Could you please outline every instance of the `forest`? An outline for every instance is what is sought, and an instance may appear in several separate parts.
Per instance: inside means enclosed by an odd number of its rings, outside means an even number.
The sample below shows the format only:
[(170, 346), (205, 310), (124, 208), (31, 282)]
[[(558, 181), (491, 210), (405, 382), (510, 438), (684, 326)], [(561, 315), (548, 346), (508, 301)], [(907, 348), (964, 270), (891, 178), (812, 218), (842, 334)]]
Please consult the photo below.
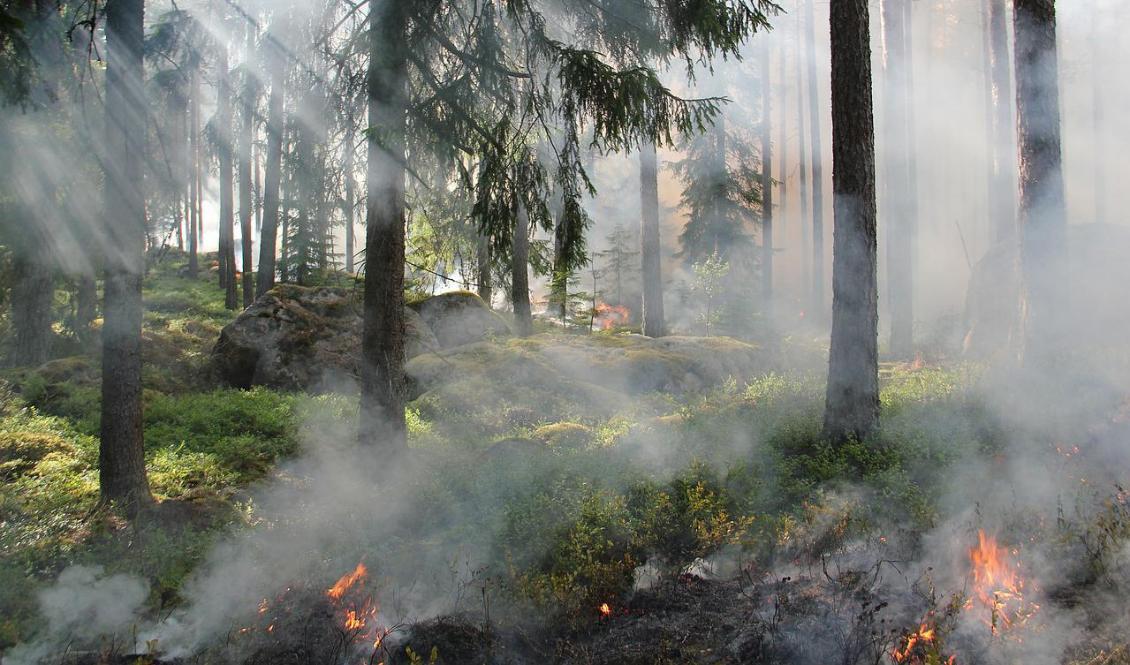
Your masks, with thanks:
[(1122, 180), (1130, 130), (1116, 115), (1130, 103), (1130, 5), (1113, 0), (133, 0), (0, 0), (0, 662), (4, 665), (676, 665), (1130, 665), (1130, 222)]

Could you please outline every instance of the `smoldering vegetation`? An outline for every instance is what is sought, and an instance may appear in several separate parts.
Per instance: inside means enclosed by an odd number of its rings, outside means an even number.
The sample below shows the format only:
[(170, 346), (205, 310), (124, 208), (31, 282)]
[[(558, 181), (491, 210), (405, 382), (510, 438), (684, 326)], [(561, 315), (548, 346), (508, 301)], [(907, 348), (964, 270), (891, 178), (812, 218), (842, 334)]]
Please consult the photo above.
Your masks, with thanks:
[(1091, 377), (1059, 377), (1052, 395), (1015, 390), (1014, 379), (970, 367), (889, 366), (884, 392), (884, 428), (874, 439), (837, 452), (819, 442), (819, 380), (774, 375), (687, 396), (669, 416), (613, 416), (598, 426), (558, 426), (556, 435), (451, 445), (428, 431), (444, 419), (417, 421), (413, 457), (395, 466), (356, 448), (348, 425), (351, 399), (332, 398), (302, 424), (302, 455), (281, 465), (247, 500), (253, 522), (218, 541), (180, 589), (178, 603), (163, 612), (140, 611), (146, 580), (71, 568), (38, 597), (43, 620), (38, 643), (8, 651), (10, 662), (35, 662), (36, 655), (66, 662), (131, 662), (129, 654), (146, 654), (154, 662), (380, 662), (457, 662), (746, 662), (787, 663), (944, 662), (1117, 662), (1125, 621), (1127, 506), (1122, 483), (1129, 421), (1123, 385), (1096, 385)]
[[(494, 293), (502, 327), (450, 342), (433, 333), (408, 361), (410, 453), (398, 459), (358, 445), (356, 364), (340, 360), (359, 346), (356, 275), (300, 257), (314, 286), (280, 287), (247, 311), (292, 325), (271, 382), (248, 370), (238, 382), (216, 367), (216, 342), (232, 323), (210, 274), (187, 277), (187, 255), (171, 247), (176, 200), (164, 201), (145, 291), (146, 429), (155, 491), (163, 500), (149, 523), (130, 524), (96, 510), (97, 359), (68, 330), (52, 331), (68, 357), (5, 373), (0, 408), (0, 550), (10, 562), (1, 573), (3, 663), (714, 663), (1113, 664), (1130, 662), (1126, 597), (1130, 592), (1130, 358), (1122, 293), (1130, 242), (1115, 208), (1116, 188), (1098, 189), (1092, 171), (1117, 182), (1116, 146), (1126, 139), (1107, 121), (1101, 134), (1080, 90), (1102, 85), (1109, 100), (1125, 97), (1124, 77), (1101, 81), (1097, 65), (1119, 61), (1118, 45), (1084, 52), (1092, 28), (1076, 7), (1063, 7), (1064, 98), (1072, 304), (1065, 312), (1071, 347), (1054, 371), (1021, 371), (1013, 361), (1020, 311), (1015, 249), (993, 241), (993, 192), (984, 189), (989, 130), (962, 110), (983, 103), (984, 81), (967, 76), (979, 59), (976, 2), (934, 4), (913, 19), (920, 216), (914, 354), (882, 363), (882, 428), (868, 439), (834, 447), (821, 437), (828, 297), (813, 298), (811, 190), (801, 190), (801, 172), (831, 180), (828, 126), (822, 155), (804, 152), (798, 109), (827, 105), (824, 30), (806, 55), (802, 15), (791, 6), (739, 61), (721, 63), (680, 92), (730, 97), (721, 123), (659, 154), (669, 338), (651, 341), (635, 334), (640, 308), (635, 159), (593, 152), (589, 265), (572, 278), (565, 317), (550, 302), (551, 274), (535, 275), (536, 336), (511, 339), (507, 296)], [(38, 223), (70, 280), (93, 274), (90, 247), (99, 180), (75, 147), (98, 137), (62, 135), (42, 143), (35, 113), (5, 120), (5, 155), (34, 165), (15, 181), (15, 198), (26, 204), (77, 189), (60, 216)], [(428, 213), (449, 201), (420, 187), (409, 288), (416, 299), (474, 284), (474, 262), (442, 246)], [(768, 305), (758, 299), (763, 256), (756, 204), (709, 193), (720, 186), (758, 192), (761, 90), (772, 89), (777, 290)], [(327, 132), (324, 109), (288, 100), (304, 131)], [(217, 193), (202, 183), (203, 248), (212, 250)], [(287, 289), (336, 289), (324, 311), (287, 294)], [(534, 254), (543, 265), (552, 254), (552, 232), (534, 229)], [(457, 337), (483, 324), (456, 314), (444, 323)], [(356, 222), (336, 219), (327, 236), (336, 247)], [(202, 20), (200, 30), (236, 43), (230, 27)], [(275, 38), (286, 45), (320, 38), (296, 28)], [(803, 71), (821, 83), (816, 101), (793, 77)], [(825, 230), (831, 247), (831, 187), (824, 187)], [(324, 93), (298, 66), (296, 88)], [(319, 188), (294, 182), (290, 205)], [(897, 209), (908, 192), (885, 191), (885, 207)], [(210, 117), (218, 100), (204, 91), (201, 114)], [(344, 144), (305, 157), (336, 160)], [(880, 169), (894, 160), (880, 135)], [(291, 371), (302, 353), (311, 381)], [(768, 49), (768, 72), (758, 64), (758, 48)]]

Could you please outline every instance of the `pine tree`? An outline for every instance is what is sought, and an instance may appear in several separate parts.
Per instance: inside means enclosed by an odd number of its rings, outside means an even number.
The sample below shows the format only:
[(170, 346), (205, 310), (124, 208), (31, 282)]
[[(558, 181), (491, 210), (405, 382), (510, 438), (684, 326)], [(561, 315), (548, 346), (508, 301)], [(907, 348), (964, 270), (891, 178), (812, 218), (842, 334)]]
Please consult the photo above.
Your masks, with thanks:
[(1051, 369), (1066, 349), (1066, 311), (1068, 300), (1066, 245), (1066, 218), (1063, 176), (1059, 101), (1055, 6), (1053, 0), (1014, 0), (1015, 67), (1020, 176), (1019, 227), (1021, 243), (1020, 261), (1022, 292), (1022, 360), (1028, 368)]
[(815, 47), (815, 29), (814, 8), (815, 0), (805, 0), (805, 12), (808, 83), (808, 100), (811, 148), (812, 190), (812, 269), (810, 310), (813, 322), (822, 322), (825, 316), (824, 235), (823, 149), (819, 87), (816, 74), (813, 68), (816, 62)]
[(909, 54), (905, 46), (904, 4), (910, 0), (884, 0), (882, 5), (884, 32), (885, 136), (886, 177), (883, 216), (887, 232), (887, 284), (891, 322), (890, 337), (890, 353), (897, 358), (910, 358), (913, 354), (914, 243), (916, 220), (907, 201), (910, 185), (910, 148), (907, 68), (909, 64)]
[(823, 435), (835, 444), (867, 437), (878, 425), (879, 413), (877, 318), (877, 245), (874, 129), (868, 6), (866, 0), (830, 0), (832, 80), (834, 232), (833, 269), (833, 314)]
[(632, 249), (635, 243), (631, 233), (620, 224), (616, 224), (610, 233), (605, 237), (607, 249), (594, 253), (596, 257), (602, 260), (601, 274), (611, 280), (611, 293), (614, 297), (614, 305), (621, 307), (625, 307), (628, 301), (625, 296), (626, 290), (635, 286), (632, 276), (639, 273), (639, 252)]
[(655, 143), (645, 139), (640, 148), (641, 214), (640, 244), (642, 295), (642, 333), (650, 337), (659, 337), (665, 335), (665, 328), (659, 220), (658, 179), (658, 161)]
[(255, 49), (255, 27), (249, 24), (246, 29), (245, 61), (243, 65), (243, 84), (240, 99), (239, 131), (237, 141), (238, 160), (239, 224), (241, 235), (242, 301), (244, 308), (249, 307), (254, 300), (252, 219), (254, 204), (252, 193), (253, 187), (253, 173), (252, 160), (255, 130), (255, 117), (259, 93), (257, 80), (252, 70), (252, 60)]
[(144, 0), (109, 0), (106, 5), (107, 59), (107, 80), (106, 85), (108, 165), (105, 182), (106, 228), (114, 251), (106, 258), (104, 320), (102, 331), (102, 395), (99, 473), (102, 502), (115, 502), (132, 514), (151, 501), (145, 469), (142, 422), (141, 339), (142, 310), (141, 283), (144, 266), (145, 216), (141, 158), (144, 150), (143, 46)]
[(287, 63), (281, 40), (285, 32), (283, 25), (284, 19), (275, 17), (279, 23), (264, 41), (264, 55), (267, 64), (270, 87), (266, 124), (267, 150), (264, 172), (262, 223), (260, 237), (259, 264), (257, 272), (256, 294), (261, 296), (275, 286), (277, 242), (280, 219), (280, 204), (285, 113), (284, 107)]

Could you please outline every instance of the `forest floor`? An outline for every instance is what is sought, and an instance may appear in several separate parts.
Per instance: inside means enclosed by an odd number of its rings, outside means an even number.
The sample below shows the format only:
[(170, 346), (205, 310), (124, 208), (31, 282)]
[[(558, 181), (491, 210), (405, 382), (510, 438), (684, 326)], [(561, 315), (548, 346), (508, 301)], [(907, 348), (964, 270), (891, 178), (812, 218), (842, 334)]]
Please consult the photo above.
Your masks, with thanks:
[[(1130, 435), (1130, 395), (1105, 380), (1065, 381), (1040, 398), (1017, 398), (1014, 380), (977, 365), (952, 361), (883, 364), (882, 430), (870, 440), (833, 448), (820, 440), (823, 375), (807, 351), (749, 381), (726, 381), (675, 396), (655, 393), (602, 408), (571, 402), (567, 391), (526, 378), (517, 396), (496, 359), (460, 366), (450, 382), (416, 396), (409, 409), (410, 460), (390, 474), (376, 452), (353, 447), (356, 397), (217, 388), (208, 358), (221, 327), (232, 319), (212, 278), (188, 280), (170, 264), (157, 267), (145, 286), (145, 434), (151, 486), (161, 504), (150, 517), (131, 525), (97, 506), (98, 362), (78, 352), (41, 367), (6, 371), (0, 401), (0, 654), (19, 655), (19, 642), (79, 653), (64, 662), (108, 662), (148, 641), (151, 662), (878, 663), (1130, 663), (1124, 595), (1130, 591), (1130, 510), (1124, 490)], [(88, 632), (91, 616), (103, 616), (107, 597), (66, 592), (68, 578), (108, 589), (119, 574), (143, 583), (125, 618), (132, 628), (116, 641)], [(528, 342), (492, 346), (494, 354), (519, 353), (524, 345), (561, 343), (545, 333)], [(326, 594), (339, 578), (349, 582), (340, 595)], [(540, 403), (551, 416), (532, 419)]]

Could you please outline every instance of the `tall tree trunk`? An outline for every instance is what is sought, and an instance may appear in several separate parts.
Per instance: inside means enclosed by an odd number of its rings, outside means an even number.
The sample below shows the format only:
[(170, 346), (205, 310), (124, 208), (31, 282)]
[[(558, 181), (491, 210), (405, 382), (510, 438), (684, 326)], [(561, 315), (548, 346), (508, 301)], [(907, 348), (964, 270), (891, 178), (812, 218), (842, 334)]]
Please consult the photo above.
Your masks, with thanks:
[(218, 238), (219, 236), (219, 262), (221, 283), (225, 290), (225, 306), (231, 310), (238, 309), (238, 301), (234, 244), (233, 144), (232, 89), (228, 64), (228, 51), (226, 45), (220, 45), (218, 67), (219, 87), (217, 105), (218, 148), (220, 204)]
[(409, 97), (406, 54), (407, 2), (395, 0), (380, 5), (370, 13), (370, 62), (367, 74), (369, 126), (366, 235), (366, 260), (362, 341), (360, 424), (360, 441), (380, 445), (384, 451), (398, 452), (406, 447), (405, 398), (404, 262), (405, 258), (405, 146)]
[(904, 10), (904, 50), (906, 55), (905, 72), (906, 83), (905, 90), (906, 100), (905, 104), (907, 131), (906, 139), (907, 143), (907, 176), (908, 180), (907, 193), (904, 203), (907, 216), (914, 222), (910, 227), (911, 261), (913, 266), (918, 266), (920, 212), (919, 199), (918, 138), (916, 113), (917, 101), (914, 72), (915, 59), (914, 40), (913, 1), (901, 2)]
[(913, 353), (913, 308), (914, 276), (913, 255), (914, 221), (906, 204), (909, 188), (909, 139), (906, 68), (909, 64), (905, 44), (905, 13), (902, 5), (910, 0), (883, 0), (885, 94), (884, 103), (886, 172), (884, 221), (887, 229), (887, 274), (888, 304), (891, 323), (889, 349), (894, 358), (909, 358)]
[(37, 366), (47, 361), (49, 357), (51, 339), (52, 309), (54, 293), (54, 277), (52, 269), (44, 256), (43, 246), (50, 240), (37, 238), (15, 249), (12, 263), (13, 281), (11, 292), (11, 320), (13, 331), (13, 342), (8, 360), (10, 366)]
[[(238, 145), (239, 203), (239, 221), (241, 237), (242, 301), (244, 308), (250, 306), (254, 299), (252, 218), (253, 212), (252, 189), (252, 149), (254, 130), (254, 114), (256, 106), (256, 85), (254, 76), (249, 68), (244, 74)], [(255, 46), (255, 37), (254, 26), (248, 25), (247, 30), (246, 47), (249, 61)]]
[(866, 438), (877, 427), (879, 416), (877, 317), (877, 256), (874, 130), (868, 0), (830, 0), (833, 140), (834, 247), (833, 252), (833, 314), (824, 428), (824, 436), (834, 443)]
[(1016, 200), (1017, 184), (1015, 178), (1017, 170), (1015, 135), (1016, 127), (1013, 116), (1013, 103), (1014, 99), (1007, 22), (1007, 0), (988, 0), (993, 109), (992, 149), (993, 181), (991, 187), (992, 195), (990, 212), (994, 239), (999, 243), (1015, 240), (1017, 223)]
[(352, 110), (352, 101), (350, 101), (350, 111), (346, 118), (347, 125), (343, 148), (345, 153), (343, 162), (344, 198), (342, 204), (342, 211), (345, 230), (345, 272), (352, 274), (354, 270), (355, 239), (354, 228), (354, 214), (356, 203), (354, 174), (355, 156), (355, 123)]
[(646, 141), (641, 145), (640, 156), (641, 178), (641, 231), (642, 333), (649, 337), (660, 337), (666, 334), (665, 329), (659, 217), (658, 182), (658, 162), (656, 146), (653, 141)]
[(198, 68), (194, 68), (190, 75), (191, 83), (188, 116), (189, 154), (189, 176), (188, 180), (190, 212), (188, 222), (189, 250), (189, 274), (193, 279), (197, 276), (199, 269), (198, 253), (199, 249), (199, 204), (201, 171), (200, 166), (201, 157), (199, 124), (200, 120), (200, 88)]
[(554, 232), (554, 256), (552, 268), (550, 301), (552, 308), (556, 310), (559, 318), (564, 325), (567, 312), (569, 270), (565, 254), (566, 242), (569, 232), (567, 218), (562, 209), (559, 213), (557, 222)]
[(263, 181), (261, 165), (262, 157), (261, 149), (255, 144), (253, 131), (253, 145), (252, 152), (254, 176), (253, 183), (254, 190), (253, 197), (255, 204), (255, 233), (260, 233), (262, 229), (263, 217)]
[(529, 254), (529, 223), (528, 214), (524, 204), (519, 203), (517, 211), (511, 251), (512, 259), (511, 292), (515, 321), (515, 332), (520, 337), (526, 337), (532, 334), (532, 310), (529, 295), (528, 270)]
[(142, 307), (141, 283), (144, 266), (145, 217), (141, 159), (144, 152), (144, 126), (143, 0), (108, 0), (106, 7), (107, 58), (106, 89), (108, 163), (114, 166), (105, 173), (105, 209), (109, 246), (106, 259), (102, 365), (102, 394), (99, 463), (101, 497), (103, 502), (116, 502), (130, 514), (151, 501), (145, 468), (142, 422), (141, 341)]
[(1095, 7), (1091, 10), (1091, 48), (1092, 64), (1091, 68), (1092, 84), (1092, 134), (1095, 153), (1093, 158), (1094, 176), (1095, 222), (1102, 223), (1107, 222), (1107, 205), (1106, 182), (1107, 164), (1105, 146), (1107, 138), (1105, 116), (1105, 91), (1107, 83), (1101, 76), (1106, 64), (1102, 58), (1102, 48), (1105, 38), (1100, 27), (1102, 15), (1100, 6), (1097, 2)]
[(1047, 368), (1059, 358), (1065, 347), (1065, 322), (1068, 317), (1068, 273), (1066, 257), (1066, 217), (1062, 164), (1055, 9), (1053, 0), (1014, 0), (1015, 54), (1020, 177), (1019, 227), (1021, 236), (1022, 331), (1023, 335), (1022, 360), (1027, 368)]
[(261, 296), (274, 287), (276, 270), (277, 237), (279, 221), (281, 173), (284, 127), (284, 104), (286, 65), (286, 56), (278, 42), (279, 35), (267, 35), (269, 44), (267, 49), (271, 88), (268, 100), (267, 133), (267, 152), (265, 165), (262, 220), (256, 290), (257, 296)]
[(492, 302), (493, 296), (492, 273), (491, 269), (492, 255), (489, 237), (481, 234), (477, 237), (477, 255), (476, 259), (478, 290), (478, 294), (489, 307)]
[[(798, 174), (802, 244), (808, 244), (812, 221), (809, 217), (811, 190), (808, 183), (809, 170), (808, 166), (809, 162), (805, 116), (808, 110), (803, 103), (805, 75), (811, 75), (811, 66), (801, 52), (801, 28), (798, 17), (797, 80), (797, 123), (798, 145)], [(810, 254), (804, 257), (804, 284), (809, 293), (812, 287), (812, 259)]]
[(80, 340), (84, 344), (91, 342), (91, 326), (97, 314), (97, 287), (95, 277), (89, 274), (82, 274), (77, 278), (76, 297), (76, 331)]
[[(770, 74), (770, 50), (767, 41), (761, 50), (761, 94), (762, 100), (760, 138), (761, 166), (760, 181), (762, 198), (761, 209), (761, 224), (762, 250), (761, 254), (762, 300), (763, 314), (771, 326), (773, 319), (773, 225), (774, 221), (773, 198), (771, 118), (772, 108), (772, 78)], [(781, 81), (783, 91), (785, 81)]]
[[(284, 283), (288, 283), (290, 279), (291, 238), (292, 234), (291, 223), (293, 204), (296, 199), (296, 168), (290, 167), (280, 186), (280, 246), (278, 254), (280, 258), (278, 273), (279, 279)], [(292, 115), (286, 119), (283, 132), (283, 162), (293, 164), (296, 159), (297, 146), (295, 126), (295, 119)]]
[(811, 316), (813, 321), (818, 323), (825, 321), (824, 230), (823, 157), (820, 97), (817, 72), (814, 68), (816, 60), (814, 5), (816, 0), (805, 0), (805, 11), (807, 54), (809, 123), (811, 142), (812, 198), (812, 249)]

